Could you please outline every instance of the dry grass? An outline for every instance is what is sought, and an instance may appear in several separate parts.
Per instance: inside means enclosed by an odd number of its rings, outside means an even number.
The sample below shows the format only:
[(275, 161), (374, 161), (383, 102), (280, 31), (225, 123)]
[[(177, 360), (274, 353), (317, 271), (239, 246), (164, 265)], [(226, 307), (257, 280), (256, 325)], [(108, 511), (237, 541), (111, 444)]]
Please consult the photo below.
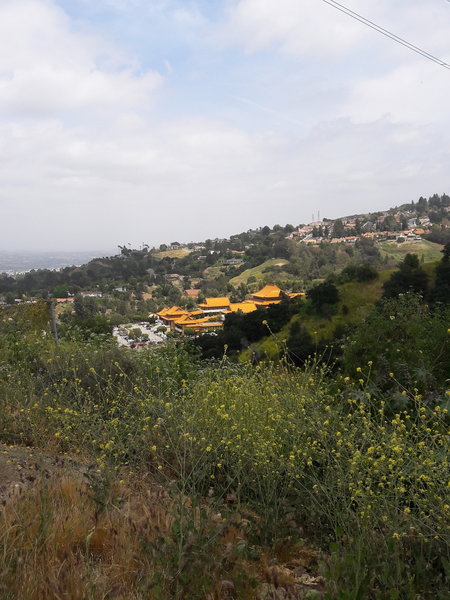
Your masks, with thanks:
[(167, 257), (172, 258), (183, 258), (190, 254), (193, 251), (189, 250), (182, 249), (180, 250), (169, 250), (157, 252), (155, 252), (153, 256), (158, 259), (162, 259)]
[(7, 504), (1, 515), (0, 526), (1, 551), (3, 556), (2, 591), (8, 598), (21, 598), (25, 600), (42, 600), (50, 598), (64, 598), (76, 600), (88, 597), (97, 598), (137, 598), (147, 591), (147, 579), (151, 571), (151, 553), (143, 552), (143, 541), (153, 546), (158, 538), (167, 535), (171, 528), (170, 505), (167, 493), (160, 489), (137, 494), (122, 484), (113, 485), (102, 503), (85, 480), (74, 475), (60, 477), (40, 484)]
[(206, 502), (198, 506), (191, 498), (172, 495), (164, 488), (148, 481), (137, 481), (132, 475), (121, 473), (126, 480), (105, 481), (85, 478), (74, 472), (69, 472), (64, 475), (58, 474), (28, 489), (23, 488), (0, 509), (0, 546), (1, 566), (0, 595), (1, 599), (42, 600), (54, 599), (71, 600), (116, 598), (126, 600), (159, 599), (243, 600), (277, 598), (286, 592), (291, 600), (301, 600), (310, 589), (323, 589), (323, 578), (316, 577), (318, 553), (301, 544), (280, 543), (276, 549), (259, 549), (257, 559), (249, 560), (247, 556), (247, 529), (252, 519), (259, 520), (255, 513), (234, 508), (232, 516), (225, 517)]

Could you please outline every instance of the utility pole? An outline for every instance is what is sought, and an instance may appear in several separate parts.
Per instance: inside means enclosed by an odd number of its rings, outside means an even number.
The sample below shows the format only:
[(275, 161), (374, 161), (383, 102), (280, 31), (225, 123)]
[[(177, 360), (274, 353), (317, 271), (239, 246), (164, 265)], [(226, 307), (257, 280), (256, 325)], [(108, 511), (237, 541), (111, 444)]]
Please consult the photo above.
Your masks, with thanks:
[(57, 327), (55, 311), (55, 304), (54, 300), (50, 300), (49, 305), (50, 321), (52, 334), (56, 345), (59, 345), (58, 335), (57, 331)]

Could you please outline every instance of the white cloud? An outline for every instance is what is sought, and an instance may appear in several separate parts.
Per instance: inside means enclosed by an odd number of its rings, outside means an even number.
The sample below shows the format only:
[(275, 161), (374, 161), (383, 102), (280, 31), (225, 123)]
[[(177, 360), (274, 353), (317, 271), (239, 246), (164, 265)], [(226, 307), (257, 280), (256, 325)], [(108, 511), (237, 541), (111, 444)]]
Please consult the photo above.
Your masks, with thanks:
[[(262, 57), (258, 72), (264, 76), (263, 86), (252, 80), (251, 59), (244, 74), (230, 79), (231, 67), (218, 45), (198, 45), (187, 58), (172, 52), (166, 66), (170, 86), (162, 86), (161, 76), (152, 71), (143, 72), (138, 61), (96, 34), (83, 28), (49, 0), (0, 0), (0, 193), (2, 245), (12, 248), (78, 248), (111, 247), (124, 242), (157, 244), (175, 239), (187, 240), (226, 235), (258, 225), (307, 221), (313, 209), (328, 217), (386, 207), (423, 195), (449, 190), (450, 134), (446, 112), (449, 76), (442, 70), (392, 46), (380, 67), (361, 76), (350, 68), (352, 53), (364, 46), (367, 30), (329, 8), (328, 21), (321, 16), (324, 5), (317, 0), (239, 1), (230, 14), (233, 40), (255, 54), (273, 43), (282, 49), (267, 69)], [(197, 67), (198, 56), (206, 54), (207, 67), (219, 71), (224, 83), (215, 96), (210, 80), (194, 79), (209, 116), (193, 116), (192, 73)], [(271, 80), (271, 68), (289, 74), (293, 57), (311, 57), (307, 88), (301, 75)], [(331, 58), (337, 47), (349, 61), (348, 71), (333, 78)], [(418, 25), (419, 0), (413, 0), (404, 17)], [(173, 15), (180, 2), (151, 2)], [(191, 13), (178, 15), (178, 27), (192, 27)], [(130, 8), (126, 0), (110, 0), (126, 11)], [(234, 106), (239, 118), (229, 108), (230, 98), (242, 98)], [(364, 0), (361, 6), (374, 7), (374, 0)], [(263, 92), (276, 87), (270, 99)], [(439, 33), (433, 52), (442, 43)], [(387, 0), (382, 0), (380, 10), (386, 10)]]
[(446, 99), (450, 97), (450, 71), (446, 72), (440, 67), (419, 59), (399, 67), (382, 76), (370, 77), (357, 81), (351, 90), (349, 96), (342, 109), (342, 114), (349, 116), (358, 121), (370, 121), (388, 114), (394, 121), (414, 123), (448, 123), (450, 119)]
[[(370, 30), (367, 26), (320, 0), (237, 0), (229, 11), (228, 38), (242, 45), (248, 52), (255, 52), (273, 45), (277, 46), (285, 53), (299, 57), (341, 58), (376, 47), (380, 62), (393, 55), (398, 59), (402, 57), (407, 60), (409, 51), (378, 33)], [(406, 3), (393, 3), (389, 0), (346, 0), (341, 4), (384, 28), (431, 53), (436, 52), (448, 53), (448, 29), (450, 22), (450, 8), (442, 0), (411, 0)]]
[[(446, 98), (450, 96), (450, 72), (408, 50), (319, 0), (237, 0), (230, 11), (227, 33), (228, 39), (244, 47), (248, 52), (255, 53), (274, 47), (298, 62), (301, 69), (310, 73), (317, 72), (318, 81), (322, 73), (335, 101), (324, 108), (321, 118), (328, 119), (339, 117), (351, 118), (357, 122), (371, 122), (387, 116), (393, 121), (413, 123), (445, 122), (449, 120)], [(450, 63), (448, 36), (450, 21), (450, 4), (435, 0), (424, 3), (420, 0), (411, 0), (407, 3), (393, 3), (387, 0), (345, 0), (345, 5), (399, 36)], [(317, 80), (310, 94), (316, 97), (316, 103), (310, 107), (313, 111), (321, 99), (320, 86)], [(298, 92), (293, 88), (286, 92), (293, 96)]]
[[(255, 52), (274, 44), (279, 46), (283, 52), (293, 55), (310, 55), (331, 56), (344, 54), (350, 51), (356, 44), (362, 40), (365, 34), (356, 22), (337, 12), (319, 0), (264, 0), (241, 0), (231, 9), (228, 33), (230, 38), (242, 44), (248, 52)], [(368, 3), (364, 0), (361, 5)]]
[[(186, 241), (227, 234), (264, 224), (307, 221), (313, 209), (328, 217), (395, 205), (402, 201), (446, 189), (449, 154), (448, 135), (438, 135), (432, 129), (393, 124), (386, 119), (373, 124), (355, 125), (345, 120), (318, 126), (303, 140), (268, 132), (250, 134), (222, 122), (205, 119), (181, 119), (165, 124), (152, 124), (135, 116), (116, 122), (113, 127), (91, 131), (85, 128), (67, 131), (57, 121), (49, 120), (33, 126), (10, 124), (0, 129), (0, 138), (6, 142), (0, 149), (0, 178), (3, 183), (1, 197), (6, 207), (9, 196), (16, 201), (5, 212), (3, 239), (18, 248), (33, 239), (36, 244), (66, 248), (89, 247), (110, 247), (123, 242), (158, 244), (172, 238)], [(20, 226), (11, 232), (10, 218), (20, 221)]]
[(51, 2), (39, 0), (15, 0), (0, 5), (0, 110), (25, 116), (50, 115), (66, 111), (83, 110), (91, 111), (145, 107), (162, 81), (161, 76), (154, 72), (140, 74), (135, 65), (110, 44), (98, 37), (74, 30), (68, 16)]

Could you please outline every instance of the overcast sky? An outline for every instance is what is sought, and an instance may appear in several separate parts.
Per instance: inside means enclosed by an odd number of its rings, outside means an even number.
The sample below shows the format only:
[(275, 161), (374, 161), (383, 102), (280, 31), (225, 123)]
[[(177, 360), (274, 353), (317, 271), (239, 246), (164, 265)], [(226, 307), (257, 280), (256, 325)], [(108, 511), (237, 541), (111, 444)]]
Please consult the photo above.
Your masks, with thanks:
[[(258, 226), (308, 222), (319, 210), (321, 218), (382, 209), (435, 193), (450, 192), (450, 72), (380, 35), (319, 0), (0, 0), (0, 250), (113, 249), (119, 244), (139, 245), (222, 237)], [(427, 51), (450, 63), (450, 1), (442, 0), (343, 0), (345, 5)]]

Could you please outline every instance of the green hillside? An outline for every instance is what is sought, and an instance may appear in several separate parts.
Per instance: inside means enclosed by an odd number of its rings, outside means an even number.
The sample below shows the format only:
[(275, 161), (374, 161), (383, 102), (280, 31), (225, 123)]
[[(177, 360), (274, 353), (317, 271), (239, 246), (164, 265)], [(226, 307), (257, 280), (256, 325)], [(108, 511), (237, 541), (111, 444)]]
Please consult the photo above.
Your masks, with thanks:
[(300, 320), (310, 333), (317, 344), (332, 338), (333, 333), (337, 327), (341, 327), (352, 323), (371, 308), (382, 296), (384, 282), (392, 275), (393, 270), (386, 270), (379, 273), (379, 277), (374, 281), (362, 283), (358, 282), (350, 282), (337, 286), (339, 291), (339, 301), (335, 308), (334, 314), (329, 318), (325, 318), (316, 314), (310, 314), (296, 315), (278, 334), (270, 336), (253, 345), (250, 349), (241, 354), (241, 360), (246, 360), (250, 354), (256, 347), (268, 357), (273, 358), (277, 356), (281, 346), (287, 338), (292, 321)]
[(378, 243), (377, 246), (382, 256), (387, 256), (388, 258), (400, 261), (409, 253), (417, 254), (421, 258), (423, 257), (424, 262), (439, 260), (442, 256), (441, 251), (444, 246), (425, 240), (407, 241), (402, 243), (398, 243), (394, 241), (387, 241)]
[[(255, 277), (257, 282), (261, 282), (269, 273), (274, 272), (279, 276), (282, 273), (276, 272), (277, 268), (286, 265), (289, 261), (279, 258), (272, 258), (253, 268), (247, 269), (237, 276), (231, 279), (230, 282), (233, 286), (237, 287), (243, 283), (245, 284), (249, 277)], [(289, 275), (285, 274), (283, 275), (289, 277)]]

